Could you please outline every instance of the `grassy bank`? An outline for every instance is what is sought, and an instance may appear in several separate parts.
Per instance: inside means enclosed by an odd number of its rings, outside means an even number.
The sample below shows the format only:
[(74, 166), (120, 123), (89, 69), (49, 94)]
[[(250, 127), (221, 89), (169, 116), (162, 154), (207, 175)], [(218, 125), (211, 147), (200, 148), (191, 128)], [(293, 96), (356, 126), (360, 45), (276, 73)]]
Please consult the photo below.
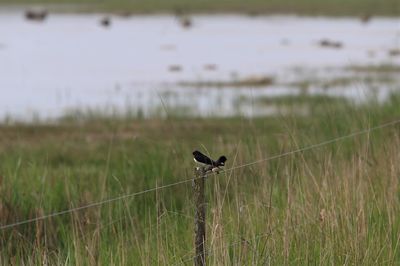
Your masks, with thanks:
[(181, 12), (204, 12), (219, 13), (232, 12), (256, 14), (291, 13), (307, 15), (361, 16), (368, 15), (380, 15), (397, 16), (400, 12), (400, 3), (396, 0), (351, 0), (347, 1), (343, 0), (329, 0), (321, 1), (315, 0), (285, 1), (271, 0), (267, 1), (257, 0), (250, 0), (246, 1), (236, 0), (222, 0), (218, 1), (206, 0), (198, 1), (176, 0), (165, 1), (161, 0), (107, 0), (103, 1), (85, 0), (81, 1), (73, 0), (33, 0), (29, 1), (25, 0), (0, 0), (0, 4), (10, 4), (14, 5), (19, 4), (25, 5), (40, 4), (61, 5), (63, 9), (79, 11), (87, 11), (91, 12), (95, 11), (116, 12), (148, 13), (161, 12), (170, 12), (174, 13)]
[[(227, 169), (307, 146), (396, 119), (400, 118), (400, 97), (393, 97), (392, 101), (381, 107), (373, 103), (358, 108), (336, 101), (326, 101), (326, 106), (309, 116), (289, 116), (252, 119), (235, 118), (225, 119), (186, 119), (170, 118), (166, 120), (115, 119), (65, 120), (56, 125), (3, 125), (0, 129), (0, 219), (2, 225), (131, 193), (190, 179), (194, 165), (191, 156), (192, 149), (207, 150), (215, 157), (223, 153), (228, 157)], [(400, 124), (322, 147), (237, 169), (207, 178), (207, 243), (210, 265), (260, 265), (268, 262), (273, 265), (346, 264), (354, 265), (395, 264), (400, 261), (399, 244), (400, 236), (399, 197), (400, 153), (398, 153)], [(191, 264), (193, 255), (193, 211), (191, 181), (179, 185), (23, 225), (0, 230), (0, 264), (24, 264), (131, 265), (172, 265)]]

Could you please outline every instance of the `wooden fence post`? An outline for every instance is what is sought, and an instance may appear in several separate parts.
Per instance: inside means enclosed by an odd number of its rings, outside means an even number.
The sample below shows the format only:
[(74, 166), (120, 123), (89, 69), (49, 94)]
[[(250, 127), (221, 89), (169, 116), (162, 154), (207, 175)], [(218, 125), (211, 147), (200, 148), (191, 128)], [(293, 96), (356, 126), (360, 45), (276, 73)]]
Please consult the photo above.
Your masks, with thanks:
[(205, 251), (206, 235), (206, 214), (205, 191), (205, 186), (206, 170), (202, 167), (196, 167), (195, 172), (193, 183), (194, 192), (195, 214), (195, 249), (196, 255), (194, 259), (194, 266), (206, 266), (206, 255)]

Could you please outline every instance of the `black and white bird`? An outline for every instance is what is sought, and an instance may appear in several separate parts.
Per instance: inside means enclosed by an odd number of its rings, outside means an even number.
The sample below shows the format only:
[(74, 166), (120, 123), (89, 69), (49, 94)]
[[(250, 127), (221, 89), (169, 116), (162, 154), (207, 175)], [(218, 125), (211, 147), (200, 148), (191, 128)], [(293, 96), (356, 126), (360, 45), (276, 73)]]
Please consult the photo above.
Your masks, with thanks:
[(220, 156), (218, 160), (216, 161), (213, 160), (199, 151), (195, 150), (193, 153), (194, 159), (194, 161), (204, 167), (206, 167), (206, 171), (210, 171), (217, 172), (218, 174), (218, 169), (223, 166), (224, 166), (227, 159), (225, 156)]

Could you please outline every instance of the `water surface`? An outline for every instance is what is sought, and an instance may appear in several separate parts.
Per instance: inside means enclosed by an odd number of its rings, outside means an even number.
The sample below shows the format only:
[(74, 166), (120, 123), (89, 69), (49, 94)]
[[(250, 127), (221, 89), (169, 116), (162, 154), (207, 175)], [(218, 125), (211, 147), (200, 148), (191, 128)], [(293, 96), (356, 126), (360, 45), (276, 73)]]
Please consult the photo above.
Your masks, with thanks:
[[(251, 106), (237, 106), (237, 99), (244, 97), (273, 97), (290, 94), (299, 94), (302, 90), (286, 85), (303, 79), (319, 77), (324, 79), (348, 75), (347, 65), (361, 65), (400, 64), (400, 57), (390, 56), (388, 51), (400, 47), (400, 19), (386, 18), (374, 18), (367, 25), (354, 18), (338, 18), (279, 16), (250, 17), (233, 15), (213, 16), (196, 16), (192, 17), (193, 27), (183, 28), (176, 17), (170, 16), (153, 16), (111, 17), (111, 27), (102, 27), (99, 22), (103, 15), (82, 15), (52, 14), (43, 22), (33, 22), (25, 20), (21, 12), (0, 13), (0, 117), (11, 117), (17, 119), (30, 119), (35, 116), (44, 119), (60, 117), (70, 110), (87, 109), (140, 112), (145, 115), (155, 114), (162, 105), (172, 109), (186, 109), (188, 114), (205, 116), (210, 115), (228, 116), (238, 114), (252, 115), (270, 113), (272, 109), (256, 110)], [(202, 88), (178, 86), (179, 82), (229, 81), (261, 76), (274, 77), (274, 84), (258, 87), (216, 87)], [(359, 100), (369, 93), (370, 87), (367, 83), (360, 86), (340, 86), (329, 91), (314, 86), (310, 91), (316, 93), (329, 93)], [(319, 44), (321, 40), (330, 40), (341, 43), (341, 48), (323, 47)], [(378, 85), (382, 98), (395, 88), (386, 84)]]

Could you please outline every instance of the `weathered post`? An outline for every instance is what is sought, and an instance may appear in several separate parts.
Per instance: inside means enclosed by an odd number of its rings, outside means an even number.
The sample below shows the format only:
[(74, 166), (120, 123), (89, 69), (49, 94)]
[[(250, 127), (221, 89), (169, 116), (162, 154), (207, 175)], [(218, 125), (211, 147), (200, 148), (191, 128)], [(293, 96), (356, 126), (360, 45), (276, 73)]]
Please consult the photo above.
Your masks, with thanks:
[(195, 212), (195, 249), (196, 255), (194, 261), (194, 266), (205, 266), (206, 264), (205, 244), (206, 238), (206, 214), (205, 191), (205, 186), (206, 170), (202, 167), (195, 168), (195, 173), (193, 183), (194, 192)]

